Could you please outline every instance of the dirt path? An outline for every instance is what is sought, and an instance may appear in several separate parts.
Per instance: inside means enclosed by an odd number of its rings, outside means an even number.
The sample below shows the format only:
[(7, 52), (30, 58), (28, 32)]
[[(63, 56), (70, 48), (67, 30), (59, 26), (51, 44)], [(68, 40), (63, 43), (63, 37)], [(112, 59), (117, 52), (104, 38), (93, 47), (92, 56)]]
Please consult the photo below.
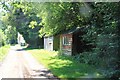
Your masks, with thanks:
[(18, 46), (12, 46), (10, 51), (9, 53), (3, 62), (1, 66), (0, 64), (0, 79), (3, 78), (38, 78), (53, 79), (54, 77), (54, 80), (59, 80), (55, 78), (57, 77), (52, 76), (54, 75), (42, 65), (37, 62), (32, 56), (31, 54), (26, 52), (27, 51), (22, 50), (22, 48)]

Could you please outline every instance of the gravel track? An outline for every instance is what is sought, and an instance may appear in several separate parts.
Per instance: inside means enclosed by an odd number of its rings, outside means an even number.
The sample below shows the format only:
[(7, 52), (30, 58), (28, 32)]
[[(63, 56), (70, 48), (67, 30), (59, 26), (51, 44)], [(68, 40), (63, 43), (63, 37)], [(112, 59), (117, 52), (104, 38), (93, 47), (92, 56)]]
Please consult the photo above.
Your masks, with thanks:
[(38, 79), (39, 80), (41, 78), (47, 80), (59, 80), (58, 78), (54, 76), (51, 72), (42, 65), (37, 62), (36, 59), (34, 59), (32, 55), (29, 53), (23, 50), (22, 49), (20, 46), (12, 46), (8, 54), (5, 59), (2, 63), (1, 65), (0, 63), (0, 79), (5, 78), (21, 78), (23, 80), (32, 80), (36, 79), (34, 80)]

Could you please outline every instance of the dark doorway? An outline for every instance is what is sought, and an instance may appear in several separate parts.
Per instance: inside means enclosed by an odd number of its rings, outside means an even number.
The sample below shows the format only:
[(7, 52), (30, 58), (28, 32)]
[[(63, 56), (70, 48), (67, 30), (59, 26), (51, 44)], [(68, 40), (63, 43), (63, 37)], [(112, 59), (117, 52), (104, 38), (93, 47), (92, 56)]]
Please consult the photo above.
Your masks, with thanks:
[(72, 47), (72, 55), (75, 55), (80, 53), (83, 52), (84, 48), (84, 41), (83, 43), (82, 38), (83, 32), (79, 31), (75, 31), (77, 32), (74, 32), (72, 38), (73, 38)]

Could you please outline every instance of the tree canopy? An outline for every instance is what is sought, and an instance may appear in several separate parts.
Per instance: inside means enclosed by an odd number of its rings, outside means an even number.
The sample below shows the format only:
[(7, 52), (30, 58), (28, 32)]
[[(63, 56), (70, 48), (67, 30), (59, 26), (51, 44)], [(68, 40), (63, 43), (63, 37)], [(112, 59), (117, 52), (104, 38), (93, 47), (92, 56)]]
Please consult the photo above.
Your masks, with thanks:
[[(37, 5), (37, 9), (38, 9), (39, 6), (39, 10), (37, 10), (35, 10), (39, 12), (38, 14), (42, 17), (42, 21), (41, 25), (43, 25), (43, 27), (40, 31), (40, 35), (54, 35), (66, 30), (71, 29), (73, 27), (80, 27), (86, 24), (91, 12), (91, 10), (87, 4), (85, 3), (68, 3), (62, 2), (54, 3), (56, 2), (53, 2), (49, 3), (41, 3), (41, 5)], [(87, 9), (86, 13), (85, 10), (85, 9)]]
[(30, 4), (26, 2), (11, 2), (13, 3), (9, 3), (10, 7), (6, 5), (4, 5), (5, 9), (7, 10), (7, 14), (4, 16), (7, 16), (7, 21), (8, 23), (6, 24), (12, 26), (12, 28), (16, 28), (17, 31), (21, 34), (22, 34), (25, 40), (29, 45), (29, 46), (33, 46), (36, 47), (41, 46), (42, 48), (42, 40), (39, 36), (39, 31), (42, 26), (39, 25), (41, 21), (41, 18), (37, 16), (37, 15), (34, 11)]

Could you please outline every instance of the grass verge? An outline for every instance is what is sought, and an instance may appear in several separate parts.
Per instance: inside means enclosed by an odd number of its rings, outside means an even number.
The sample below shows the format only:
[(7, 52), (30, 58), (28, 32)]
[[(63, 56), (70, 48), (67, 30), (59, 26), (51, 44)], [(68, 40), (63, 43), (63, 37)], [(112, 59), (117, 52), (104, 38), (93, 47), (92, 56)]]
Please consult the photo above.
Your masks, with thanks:
[(88, 77), (86, 78), (91, 77), (96, 77), (96, 78), (100, 77), (100, 75), (97, 71), (94, 66), (91, 66), (86, 64), (80, 63), (75, 60), (70, 56), (58, 56), (58, 52), (56, 51), (48, 51), (41, 49), (34, 49), (32, 50), (28, 50), (28, 52), (32, 53), (33, 56), (42, 64), (47, 68), (56, 76), (60, 78), (75, 78)]
[(8, 52), (10, 48), (10, 46), (9, 45), (5, 45), (7, 46), (0, 47), (0, 61), (2, 61), (3, 60), (5, 56)]

